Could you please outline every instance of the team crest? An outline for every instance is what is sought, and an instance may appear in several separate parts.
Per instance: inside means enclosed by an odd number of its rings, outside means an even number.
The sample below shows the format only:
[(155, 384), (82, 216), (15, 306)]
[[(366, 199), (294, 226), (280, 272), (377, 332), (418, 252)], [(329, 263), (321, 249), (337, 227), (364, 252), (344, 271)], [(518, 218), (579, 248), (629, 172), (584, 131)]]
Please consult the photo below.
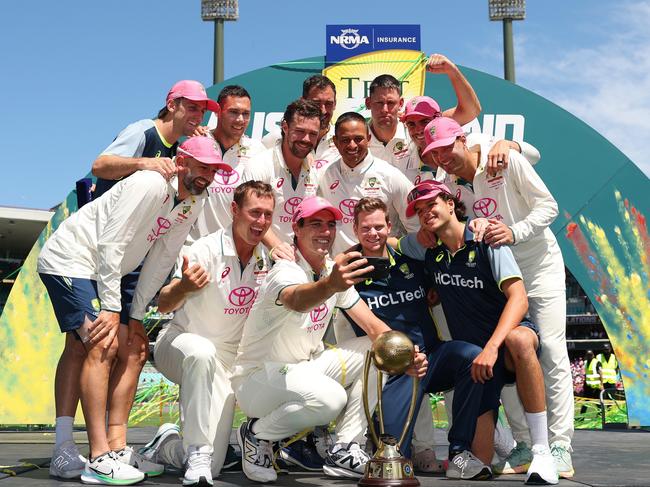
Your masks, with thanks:
[(408, 263), (404, 263), (399, 266), (399, 270), (402, 272), (406, 279), (411, 279), (414, 275), (410, 270), (407, 264)]
[(435, 136), (436, 128), (434, 124), (429, 130), (430, 134), (432, 137)]
[(183, 206), (182, 211), (182, 212), (184, 215), (188, 213), (191, 209), (191, 205), (190, 205)]
[(402, 141), (398, 141), (395, 145), (394, 149), (394, 153), (401, 152), (404, 148), (404, 144)]
[(470, 250), (468, 254), (468, 258), (467, 263), (466, 262), (467, 267), (475, 267), (476, 265), (475, 259), (476, 257), (476, 251), (474, 250)]
[(377, 178), (376, 177), (372, 177), (368, 179), (368, 183), (370, 187), (374, 187), (375, 186), (377, 182)]

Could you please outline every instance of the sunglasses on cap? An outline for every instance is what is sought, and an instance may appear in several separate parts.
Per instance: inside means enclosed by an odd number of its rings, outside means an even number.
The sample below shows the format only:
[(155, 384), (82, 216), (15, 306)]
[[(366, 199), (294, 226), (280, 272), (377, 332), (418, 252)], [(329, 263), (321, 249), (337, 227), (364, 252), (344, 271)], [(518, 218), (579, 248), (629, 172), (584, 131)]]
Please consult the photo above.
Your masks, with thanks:
[(428, 195), (434, 192), (439, 193), (451, 194), (446, 188), (445, 184), (432, 180), (428, 180), (421, 183), (417, 186), (411, 190), (407, 196), (407, 203), (413, 202), (420, 198)]

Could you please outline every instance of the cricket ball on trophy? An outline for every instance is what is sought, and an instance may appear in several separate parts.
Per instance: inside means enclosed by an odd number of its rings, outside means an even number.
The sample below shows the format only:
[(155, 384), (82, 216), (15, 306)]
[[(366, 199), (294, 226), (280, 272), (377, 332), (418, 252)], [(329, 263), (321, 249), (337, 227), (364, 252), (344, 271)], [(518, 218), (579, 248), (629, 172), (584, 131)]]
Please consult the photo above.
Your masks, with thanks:
[(414, 345), (407, 335), (399, 331), (393, 330), (382, 333), (374, 342), (371, 351), (374, 363), (376, 368), (391, 375), (396, 375), (404, 373), (412, 364), (415, 354), (415, 350)]

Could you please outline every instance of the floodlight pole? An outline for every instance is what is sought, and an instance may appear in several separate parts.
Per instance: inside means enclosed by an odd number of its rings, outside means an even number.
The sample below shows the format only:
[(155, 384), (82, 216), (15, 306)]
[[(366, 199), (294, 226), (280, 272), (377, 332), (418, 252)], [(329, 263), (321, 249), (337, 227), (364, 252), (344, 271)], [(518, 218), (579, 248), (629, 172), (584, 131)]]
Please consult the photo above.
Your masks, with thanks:
[(214, 22), (213, 76), (213, 84), (217, 84), (223, 81), (225, 77), (224, 68), (224, 21), (234, 21), (238, 19), (238, 0), (201, 0), (201, 16), (204, 21), (210, 21)]
[(512, 18), (505, 18), (503, 21), (503, 41), (504, 63), (504, 78), (510, 82), (515, 83), (515, 73), (514, 54), (513, 31)]
[(504, 78), (515, 84), (514, 46), (513, 39), (513, 20), (525, 20), (525, 0), (488, 0), (489, 17), (491, 21), (496, 21), (501, 20), (503, 27), (504, 76)]
[(216, 19), (214, 22), (214, 52), (213, 75), (213, 84), (217, 84), (224, 80), (224, 19)]

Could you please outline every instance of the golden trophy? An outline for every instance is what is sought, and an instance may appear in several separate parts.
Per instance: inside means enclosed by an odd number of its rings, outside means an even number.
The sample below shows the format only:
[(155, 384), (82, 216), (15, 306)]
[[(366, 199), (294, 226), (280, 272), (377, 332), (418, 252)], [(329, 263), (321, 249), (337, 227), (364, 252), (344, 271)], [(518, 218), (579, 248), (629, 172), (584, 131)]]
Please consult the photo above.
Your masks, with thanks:
[[(359, 481), (357, 485), (370, 487), (387, 486), (412, 487), (419, 486), (419, 481), (414, 476), (412, 462), (400, 453), (399, 448), (413, 419), (419, 380), (414, 378), (410, 407), (404, 428), (399, 440), (392, 436), (385, 434), (383, 421), (382, 400), (383, 373), (395, 375), (404, 373), (413, 362), (415, 354), (414, 345), (407, 335), (401, 332), (393, 330), (382, 334), (374, 341), (371, 350), (367, 352), (364, 367), (363, 396), (364, 411), (366, 416), (371, 437), (377, 449), (373, 457), (367, 462), (363, 478)], [(377, 414), (380, 431), (379, 437), (375, 429), (368, 403), (368, 382), (371, 360), (377, 369)]]

